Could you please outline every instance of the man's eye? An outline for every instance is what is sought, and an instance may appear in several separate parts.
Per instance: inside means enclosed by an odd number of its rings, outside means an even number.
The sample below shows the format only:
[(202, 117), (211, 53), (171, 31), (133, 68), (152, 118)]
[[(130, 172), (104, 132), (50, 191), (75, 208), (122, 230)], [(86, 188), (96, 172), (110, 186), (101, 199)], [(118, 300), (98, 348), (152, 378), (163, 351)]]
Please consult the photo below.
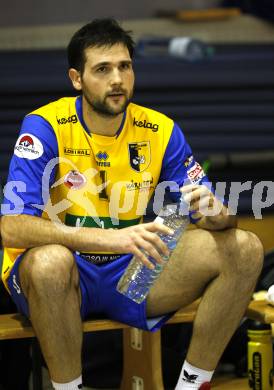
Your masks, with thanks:
[(107, 71), (107, 67), (103, 66), (97, 69), (98, 74), (99, 73), (105, 73)]
[(128, 70), (130, 68), (130, 64), (126, 63), (122, 64), (121, 65), (121, 69), (124, 70)]

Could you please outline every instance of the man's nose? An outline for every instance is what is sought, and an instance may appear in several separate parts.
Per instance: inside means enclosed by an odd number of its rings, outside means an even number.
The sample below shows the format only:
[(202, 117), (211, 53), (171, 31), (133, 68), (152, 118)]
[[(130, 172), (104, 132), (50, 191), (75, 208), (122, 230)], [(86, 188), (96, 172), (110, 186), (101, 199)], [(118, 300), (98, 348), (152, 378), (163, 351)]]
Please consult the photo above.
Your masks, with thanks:
[(117, 85), (115, 84), (121, 84), (122, 82), (121, 72), (118, 70), (120, 69), (114, 68), (111, 77), (111, 84)]

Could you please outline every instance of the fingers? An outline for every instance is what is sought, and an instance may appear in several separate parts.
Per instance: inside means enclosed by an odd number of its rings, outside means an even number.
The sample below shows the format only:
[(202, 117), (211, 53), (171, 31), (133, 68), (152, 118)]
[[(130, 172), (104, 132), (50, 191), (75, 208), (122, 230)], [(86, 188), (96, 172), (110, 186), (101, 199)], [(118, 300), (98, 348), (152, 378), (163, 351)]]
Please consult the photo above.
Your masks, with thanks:
[(216, 199), (211, 191), (204, 185), (188, 185), (181, 188), (180, 190), (183, 196), (183, 201), (189, 205), (189, 211), (196, 213), (193, 216), (194, 218), (201, 217), (207, 214), (206, 212), (214, 207), (214, 203)]
[(183, 193), (183, 198), (186, 203), (188, 203), (193, 204), (193, 203), (201, 198), (212, 195), (212, 194), (206, 186), (202, 185), (189, 185), (185, 188), (184, 186), (181, 190), (182, 195)]
[[(163, 224), (155, 222), (150, 222), (142, 225), (146, 228), (145, 229), (151, 232), (167, 234), (168, 235), (173, 235), (174, 233), (174, 231), (168, 227)], [(139, 226), (141, 226), (140, 224)]]
[(146, 246), (144, 246), (145, 251), (149, 253), (152, 257), (155, 257), (149, 251), (150, 246), (153, 250), (153, 254), (156, 251), (162, 255), (167, 256), (169, 255), (169, 250), (166, 245), (158, 235), (154, 233), (152, 233), (145, 231), (143, 235), (143, 237)]
[(155, 268), (154, 264), (150, 261), (144, 253), (137, 247), (132, 250), (132, 254), (148, 268), (152, 270)]
[(168, 255), (169, 257), (170, 252), (166, 245), (157, 234), (145, 232), (142, 236), (139, 237), (136, 243), (138, 247), (143, 249), (145, 255), (148, 256), (152, 257), (156, 262), (160, 264), (164, 264), (163, 256), (167, 257)]
[(169, 228), (161, 224), (153, 222), (139, 225), (135, 227), (137, 231), (135, 232), (137, 233), (134, 239), (135, 247), (136, 245), (138, 251), (134, 250), (130, 251), (136, 256), (147, 266), (149, 265), (149, 268), (153, 269), (154, 265), (149, 261), (148, 256), (152, 257), (155, 261), (160, 264), (164, 264), (163, 256), (169, 256), (170, 252), (166, 245), (162, 240), (156, 233), (161, 233), (167, 235), (173, 235), (174, 232)]

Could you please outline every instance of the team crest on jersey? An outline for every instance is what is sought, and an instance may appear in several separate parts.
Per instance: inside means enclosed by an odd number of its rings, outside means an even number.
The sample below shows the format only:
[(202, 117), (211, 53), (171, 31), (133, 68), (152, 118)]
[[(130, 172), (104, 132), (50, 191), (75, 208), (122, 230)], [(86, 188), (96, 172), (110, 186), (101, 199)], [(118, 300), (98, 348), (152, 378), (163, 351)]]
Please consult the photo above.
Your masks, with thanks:
[(129, 156), (130, 165), (132, 169), (138, 172), (141, 172), (147, 169), (150, 164), (151, 160), (151, 156), (150, 145), (149, 141), (142, 141), (144, 142), (130, 143), (128, 144)]
[(17, 141), (14, 149), (14, 153), (17, 157), (21, 158), (25, 158), (31, 160), (37, 159), (43, 155), (43, 146), (39, 139), (33, 135), (28, 133), (25, 133), (21, 135)]
[(66, 186), (73, 190), (76, 190), (81, 188), (86, 184), (86, 180), (85, 176), (78, 171), (74, 170), (72, 170), (65, 176), (64, 183)]

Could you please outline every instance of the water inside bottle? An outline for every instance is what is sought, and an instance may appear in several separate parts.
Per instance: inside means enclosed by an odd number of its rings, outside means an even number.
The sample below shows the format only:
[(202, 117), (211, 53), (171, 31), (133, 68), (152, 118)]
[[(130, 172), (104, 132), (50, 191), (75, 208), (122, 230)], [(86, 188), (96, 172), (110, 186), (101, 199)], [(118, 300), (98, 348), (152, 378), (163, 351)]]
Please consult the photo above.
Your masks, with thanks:
[[(125, 295), (129, 298), (138, 303), (142, 302), (148, 294), (149, 290), (162, 271), (165, 264), (158, 264), (152, 257), (148, 256), (148, 258), (155, 266), (154, 270), (149, 269), (139, 261), (134, 258), (131, 260), (126, 271), (120, 280), (117, 287), (118, 291)], [(179, 212), (179, 205), (170, 204), (164, 207), (161, 214), (162, 223), (169, 227), (174, 231), (174, 235), (159, 234), (160, 238), (164, 241), (171, 252), (174, 250), (181, 235), (186, 228), (189, 221), (188, 216), (182, 215)], [(162, 258), (166, 263), (170, 256), (162, 256)]]

